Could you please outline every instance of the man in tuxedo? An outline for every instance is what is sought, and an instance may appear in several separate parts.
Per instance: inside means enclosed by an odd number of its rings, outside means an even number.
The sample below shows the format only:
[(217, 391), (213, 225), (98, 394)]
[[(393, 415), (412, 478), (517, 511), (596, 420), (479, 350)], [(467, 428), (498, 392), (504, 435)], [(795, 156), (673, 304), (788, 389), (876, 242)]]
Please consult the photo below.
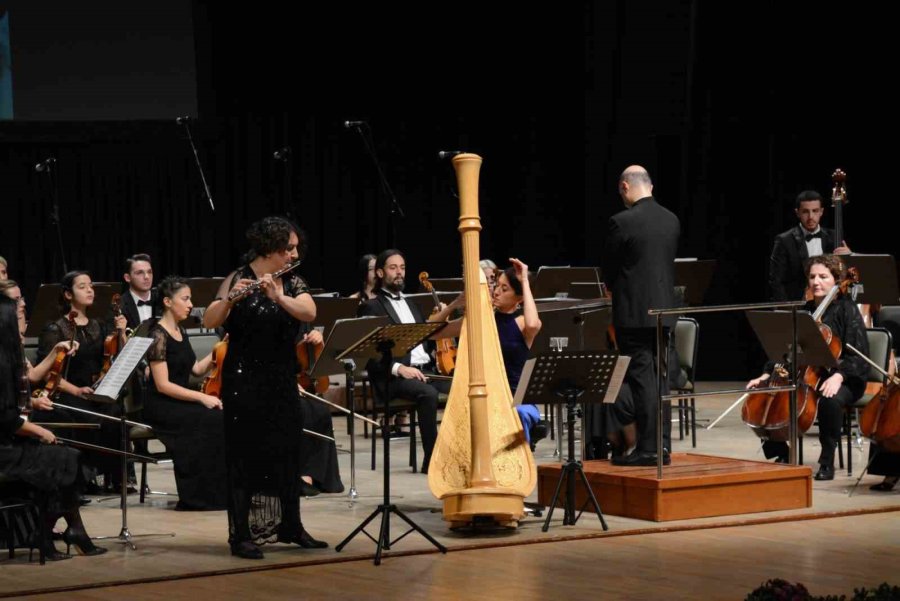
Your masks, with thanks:
[(129, 286), (128, 290), (122, 297), (122, 312), (127, 320), (127, 328), (134, 330), (144, 321), (153, 316), (153, 304), (155, 297), (153, 286), (153, 272), (150, 255), (144, 254), (135, 254), (125, 260), (123, 279)]
[[(671, 308), (676, 305), (674, 290), (674, 265), (680, 232), (680, 222), (672, 212), (658, 204), (652, 195), (653, 184), (644, 167), (633, 165), (623, 171), (619, 179), (619, 193), (626, 208), (609, 219), (601, 272), (612, 293), (613, 323), (620, 352), (631, 359), (625, 378), (625, 393), (620, 395), (615, 404), (616, 417), (624, 427), (635, 422), (637, 434), (636, 447), (629, 455), (614, 458), (613, 463), (620, 465), (656, 465), (657, 442), (658, 380), (655, 368), (656, 318), (647, 314), (649, 309)], [(671, 423), (664, 424), (664, 463), (670, 463), (668, 454)], [(675, 324), (675, 315), (663, 320), (667, 336)]]
[(799, 221), (799, 225), (776, 236), (769, 264), (769, 278), (770, 300), (775, 301), (793, 301), (802, 299), (807, 285), (805, 279), (803, 265), (807, 259), (824, 254), (849, 254), (850, 250), (842, 240), (840, 246), (836, 246), (835, 231), (820, 227), (820, 221), (825, 211), (821, 195), (813, 190), (805, 190), (798, 195), (795, 201), (795, 212)]
[[(437, 408), (439, 392), (449, 392), (449, 383), (445, 381), (428, 381), (427, 376), (437, 374), (431, 352), (432, 343), (426, 343), (416, 347), (403, 357), (395, 357), (389, 373), (385, 373), (384, 367), (378, 362), (370, 361), (367, 368), (380, 401), (385, 402), (385, 384), (390, 381), (390, 397), (416, 401), (416, 411), (424, 452), (421, 472), (426, 474), (437, 437)], [(388, 249), (379, 254), (376, 260), (376, 297), (361, 304), (358, 312), (359, 316), (388, 316), (392, 323), (426, 323), (425, 319), (416, 304), (406, 300), (402, 292), (405, 284), (406, 263), (403, 253), (396, 249)]]

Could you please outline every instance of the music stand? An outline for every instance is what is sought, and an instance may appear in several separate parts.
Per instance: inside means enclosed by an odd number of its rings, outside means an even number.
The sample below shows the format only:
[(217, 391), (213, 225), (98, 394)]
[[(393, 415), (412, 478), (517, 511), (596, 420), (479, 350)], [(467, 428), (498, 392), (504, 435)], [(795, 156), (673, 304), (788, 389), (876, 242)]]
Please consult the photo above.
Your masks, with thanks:
[(30, 317), (26, 329), (25, 336), (29, 338), (35, 338), (39, 337), (45, 325), (58, 319), (62, 316), (61, 309), (59, 305), (61, 293), (61, 284), (41, 284), (37, 292), (35, 300), (33, 304), (29, 305), (30, 311)]
[[(595, 403), (603, 402), (611, 382), (619, 355), (618, 351), (597, 351), (587, 350), (550, 352), (539, 355), (528, 380), (522, 402), (533, 404), (543, 403), (554, 404), (565, 404), (567, 409), (568, 447), (568, 457), (561, 470), (559, 478), (542, 531), (547, 533), (564, 481), (566, 482), (566, 492), (563, 525), (574, 525), (583, 513), (583, 509), (575, 516), (575, 496), (576, 474), (580, 476), (586, 490), (588, 499), (592, 504), (604, 531), (608, 529), (600, 507), (583, 470), (582, 463), (575, 459), (575, 446), (574, 423), (580, 412), (578, 402)], [(619, 372), (620, 381), (615, 385), (620, 385), (623, 374)]]
[(600, 286), (597, 267), (541, 266), (536, 274), (533, 286), (533, 294), (535, 298), (545, 298), (554, 296), (558, 293), (568, 293), (570, 284), (574, 282), (596, 282)]
[[(776, 362), (785, 362), (789, 367), (793, 341), (792, 311), (747, 311), (747, 316), (751, 326), (759, 339), (769, 359)], [(827, 368), (837, 367), (837, 363), (811, 315), (804, 311), (797, 311), (797, 366), (805, 366), (812, 365)]]
[[(352, 359), (337, 360), (336, 357), (357, 342), (390, 322), (387, 316), (369, 316), (349, 319), (338, 319), (334, 321), (319, 357), (310, 370), (310, 377), (314, 381), (319, 377), (344, 373), (346, 377), (346, 390), (347, 408), (355, 414), (355, 374), (364, 369), (364, 362), (359, 370)], [(351, 472), (349, 496), (351, 504), (359, 497), (355, 484), (355, 418), (352, 414), (348, 423), (348, 434), (350, 438), (350, 468)], [(355, 303), (357, 299), (349, 299)]]
[[(386, 376), (385, 422), (390, 424), (390, 372), (393, 361), (393, 352), (400, 356), (407, 353), (447, 325), (447, 322), (429, 322), (422, 324), (395, 324), (387, 325), (372, 332), (352, 345), (335, 359), (351, 358), (359, 362), (365, 362), (379, 357)], [(377, 543), (374, 565), (380, 565), (382, 549), (389, 550), (392, 543), (390, 536), (390, 514), (395, 513), (411, 528), (392, 542), (396, 542), (415, 530), (444, 554), (448, 550), (395, 506), (390, 500), (390, 438), (387, 428), (382, 428), (384, 455), (384, 473), (383, 502), (355, 529), (340, 543), (334, 548), (339, 553), (349, 541), (361, 532)], [(382, 516), (380, 532), (377, 542), (364, 528), (378, 515)]]
[[(96, 385), (94, 393), (88, 396), (89, 400), (107, 403), (115, 403), (119, 397), (123, 388), (153, 343), (153, 339), (141, 336), (132, 336), (112, 363), (106, 374)], [(175, 533), (133, 534), (129, 531), (127, 521), (127, 456), (122, 454), (120, 504), (122, 515), (122, 526), (118, 536), (106, 536), (92, 537), (96, 540), (110, 539), (114, 538), (119, 542), (130, 546), (133, 551), (137, 548), (131, 540), (136, 537), (165, 536), (175, 537)], [(129, 426), (140, 426), (153, 430), (150, 426), (126, 420), (124, 407), (120, 418), (122, 442), (122, 451), (127, 453)], [(148, 457), (140, 458), (156, 464), (156, 459)]]
[(568, 297), (575, 299), (593, 299), (602, 298), (604, 295), (603, 285), (599, 282), (570, 282), (568, 289)]
[[(312, 327), (323, 327), (323, 333), (327, 336), (337, 320), (356, 317), (360, 299), (354, 298), (316, 297), (314, 300), (316, 307), (316, 317), (312, 322)], [(359, 338), (349, 341), (353, 342)]]
[(87, 317), (96, 319), (103, 322), (109, 317), (110, 310), (113, 295), (119, 292), (120, 288), (119, 284), (105, 283), (93, 283), (94, 298), (93, 302), (86, 310)]
[(852, 289), (857, 292), (854, 298), (855, 302), (865, 304), (895, 305), (900, 299), (900, 291), (898, 287), (897, 268), (894, 256), (887, 254), (852, 254), (841, 256), (847, 267), (857, 267), (861, 286), (857, 286)]
[(685, 300), (687, 305), (701, 305), (710, 284), (717, 264), (717, 260), (702, 260), (683, 258), (674, 260), (674, 278), (675, 286), (682, 286), (686, 287)]
[[(463, 278), (429, 278), (429, 281), (432, 285), (435, 291), (444, 292), (460, 292), (464, 291), (464, 283)], [(424, 292), (424, 288), (420, 284), (420, 290)]]

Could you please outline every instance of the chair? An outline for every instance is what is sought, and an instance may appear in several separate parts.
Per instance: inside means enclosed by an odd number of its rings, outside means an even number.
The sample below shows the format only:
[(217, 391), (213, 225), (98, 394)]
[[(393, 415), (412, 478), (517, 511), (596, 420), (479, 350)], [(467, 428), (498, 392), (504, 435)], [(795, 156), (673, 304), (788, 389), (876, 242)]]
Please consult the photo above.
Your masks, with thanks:
[(887, 329), (890, 333), (892, 338), (894, 354), (900, 354), (900, 326), (900, 306), (883, 306), (875, 315), (875, 327)]
[[(685, 382), (680, 386), (672, 388), (673, 392), (682, 393), (691, 393), (695, 391), (697, 357), (699, 342), (699, 324), (694, 318), (680, 317), (677, 321), (674, 334), (680, 372), (679, 382)], [(685, 432), (686, 422), (685, 418), (690, 415), (689, 425), (691, 429), (692, 447), (696, 448), (696, 412), (695, 401), (693, 397), (688, 399), (679, 399), (677, 405), (674, 409), (679, 412), (679, 438), (683, 439)]]
[[(870, 366), (867, 376), (866, 392), (857, 402), (846, 407), (844, 422), (844, 429), (847, 439), (847, 465), (848, 475), (852, 475), (852, 427), (854, 418), (857, 425), (857, 444), (861, 445), (861, 437), (858, 432), (859, 416), (859, 411), (881, 392), (882, 388), (887, 384), (887, 378), (875, 368)], [(893, 348), (893, 336), (887, 328), (880, 327), (867, 329), (867, 337), (869, 348), (868, 358), (888, 372), (890, 364), (891, 352)], [(840, 447), (838, 452), (842, 454)]]
[(32, 500), (22, 498), (18, 495), (7, 496), (2, 489), (7, 485), (12, 484), (16, 481), (0, 473), (0, 538), (6, 542), (9, 559), (15, 558), (16, 525), (18, 516), (24, 524), (28, 519), (28, 514), (35, 515), (37, 539), (32, 538), (27, 542), (30, 546), (29, 555), (29, 561), (31, 561), (35, 543), (37, 543), (39, 552), (39, 564), (45, 565), (44, 542), (48, 534), (46, 528), (41, 507)]

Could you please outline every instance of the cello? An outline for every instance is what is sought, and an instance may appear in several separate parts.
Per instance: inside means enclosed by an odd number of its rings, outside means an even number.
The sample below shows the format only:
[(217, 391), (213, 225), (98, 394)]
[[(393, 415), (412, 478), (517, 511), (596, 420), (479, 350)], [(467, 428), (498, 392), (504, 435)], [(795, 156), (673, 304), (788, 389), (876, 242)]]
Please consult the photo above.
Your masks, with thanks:
[[(451, 376), (455, 368), (457, 353), (457, 348), (450, 338), (439, 338), (436, 342), (436, 363), (439, 373), (446, 376)], [(435, 304), (434, 313), (441, 311), (440, 300), (433, 286), (429, 280), (429, 273), (424, 271), (419, 274), (419, 282), (426, 291), (431, 293)]]
[[(790, 391), (771, 392), (759, 391), (747, 394), (741, 410), (742, 421), (762, 439), (777, 442), (788, 441), (790, 424)], [(797, 391), (797, 417), (798, 433), (806, 432), (815, 421), (818, 407), (818, 388), (824, 379), (822, 370), (812, 365), (804, 368), (801, 382)], [(856, 268), (849, 268), (847, 277), (832, 288), (813, 313), (813, 317), (832, 355), (836, 359), (840, 357), (842, 350), (842, 342), (821, 319), (825, 312), (838, 293), (847, 294), (852, 286), (858, 282), (859, 277)], [(790, 375), (784, 364), (776, 364), (768, 387), (779, 387), (791, 385)]]

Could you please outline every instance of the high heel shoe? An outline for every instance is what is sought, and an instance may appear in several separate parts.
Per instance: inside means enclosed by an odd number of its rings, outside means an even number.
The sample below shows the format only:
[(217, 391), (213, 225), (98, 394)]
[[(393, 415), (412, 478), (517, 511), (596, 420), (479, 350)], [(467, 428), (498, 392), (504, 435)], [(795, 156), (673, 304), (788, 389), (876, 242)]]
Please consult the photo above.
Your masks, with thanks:
[(247, 559), (264, 559), (264, 555), (260, 549), (253, 543), (249, 541), (244, 541), (237, 543), (231, 543), (231, 553), (232, 555)]
[(63, 540), (66, 544), (68, 553), (72, 545), (80, 555), (91, 556), (99, 555), (107, 552), (106, 548), (95, 546), (90, 538), (84, 530), (75, 530), (69, 526), (63, 533)]
[(329, 546), (327, 542), (315, 539), (305, 530), (301, 524), (296, 534), (290, 537), (279, 532), (277, 542), (292, 544), (296, 544), (305, 549), (327, 548)]
[(42, 544), (44, 548), (44, 555), (45, 561), (58, 561), (72, 558), (70, 554), (59, 552), (51, 540), (41, 542), (39, 533), (35, 531), (30, 534), (29, 541), (29, 562), (32, 561), (32, 554), (35, 549), (39, 549)]
[(896, 476), (886, 476), (883, 481), (877, 484), (870, 486), (870, 490), (877, 491), (891, 491), (895, 486), (900, 478), (900, 477)]

